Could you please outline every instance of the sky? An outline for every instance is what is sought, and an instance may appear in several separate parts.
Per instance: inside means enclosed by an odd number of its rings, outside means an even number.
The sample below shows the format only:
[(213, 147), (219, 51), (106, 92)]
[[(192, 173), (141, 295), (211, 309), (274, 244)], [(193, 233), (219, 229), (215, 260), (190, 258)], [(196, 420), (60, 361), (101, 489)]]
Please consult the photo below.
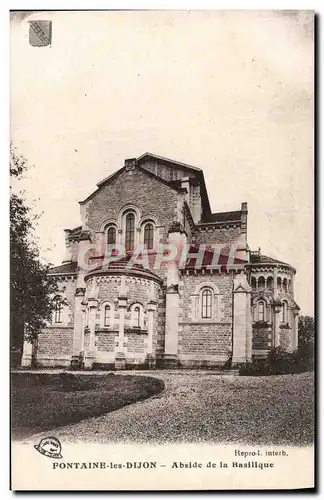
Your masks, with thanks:
[[(124, 158), (141, 156), (145, 151), (203, 168), (212, 211), (238, 210), (243, 200), (248, 203), (248, 243), (252, 250), (261, 247), (262, 253), (290, 263), (297, 269), (295, 296), (303, 314), (313, 315), (313, 255), (314, 233), (313, 216), (314, 194), (313, 165), (313, 14), (309, 11), (215, 11), (50, 12), (12, 13), (10, 48), (10, 134), (17, 151), (28, 159), (29, 169), (21, 184), (28, 201), (41, 216), (36, 229), (43, 256), (57, 266), (64, 257), (64, 229), (80, 225), (79, 201), (85, 199), (96, 187), (96, 183), (123, 166)], [(39, 48), (30, 46), (28, 40), (29, 20), (52, 20), (52, 46)]]

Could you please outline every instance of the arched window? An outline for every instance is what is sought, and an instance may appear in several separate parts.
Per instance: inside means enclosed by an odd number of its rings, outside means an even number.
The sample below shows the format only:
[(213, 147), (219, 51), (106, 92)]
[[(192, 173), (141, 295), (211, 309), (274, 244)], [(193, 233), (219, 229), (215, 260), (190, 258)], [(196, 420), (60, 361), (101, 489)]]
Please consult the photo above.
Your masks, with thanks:
[(107, 244), (112, 245), (116, 244), (116, 228), (113, 226), (112, 226), (108, 228), (107, 235)]
[(288, 307), (286, 302), (284, 300), (282, 303), (282, 321), (283, 323), (287, 323), (288, 316), (287, 313)]
[(111, 323), (111, 310), (110, 305), (106, 305), (104, 311), (104, 325), (105, 327), (109, 327)]
[(222, 297), (218, 289), (213, 282), (209, 281), (205, 281), (204, 283), (197, 285), (190, 296), (191, 300), (191, 310), (190, 319), (193, 321), (208, 320), (212, 320), (216, 322), (221, 320), (222, 314), (222, 310), (221, 305), (222, 301)]
[(259, 301), (258, 304), (258, 321), (263, 322), (265, 321), (265, 305), (263, 301)]
[(131, 324), (130, 322), (131, 327), (144, 329), (144, 310), (142, 305), (140, 304), (133, 304), (131, 307)]
[(209, 288), (205, 288), (202, 292), (201, 309), (201, 317), (204, 319), (208, 319), (212, 318), (212, 292)]
[(258, 288), (259, 290), (263, 290), (265, 287), (265, 278), (262, 276), (261, 275), (258, 279)]
[(54, 299), (53, 323), (63, 323), (63, 310), (64, 310), (62, 298), (58, 296)]
[(270, 275), (267, 279), (266, 283), (266, 287), (269, 289), (273, 289), (273, 279)]
[(257, 278), (253, 277), (251, 279), (251, 286), (252, 290), (256, 290), (256, 279)]
[(140, 307), (138, 306), (137, 305), (134, 309), (134, 321), (133, 326), (138, 327), (139, 329), (140, 325)]
[(283, 285), (283, 289), (286, 293), (287, 291), (287, 280), (288, 279), (284, 278), (282, 283)]
[(144, 232), (144, 244), (148, 250), (153, 248), (154, 238), (154, 227), (152, 223), (150, 222), (146, 224), (145, 223)]
[(134, 245), (135, 227), (135, 215), (132, 213), (128, 213), (126, 216), (125, 240), (125, 245), (126, 251), (129, 251), (134, 249)]
[(109, 303), (106, 301), (101, 303), (100, 308), (100, 328), (110, 328), (115, 325), (114, 324), (114, 307), (113, 303)]
[(277, 280), (277, 286), (280, 290), (281, 289), (282, 283), (281, 277), (278, 277)]

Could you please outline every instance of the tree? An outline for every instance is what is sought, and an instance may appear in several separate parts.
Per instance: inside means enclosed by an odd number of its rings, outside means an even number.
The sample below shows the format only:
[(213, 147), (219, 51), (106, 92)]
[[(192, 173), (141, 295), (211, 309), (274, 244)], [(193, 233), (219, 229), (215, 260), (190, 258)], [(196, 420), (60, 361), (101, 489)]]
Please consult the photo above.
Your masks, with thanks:
[(10, 311), (11, 351), (21, 351), (25, 332), (28, 341), (36, 339), (40, 331), (51, 318), (54, 305), (54, 298), (58, 290), (57, 282), (48, 275), (49, 264), (41, 261), (39, 250), (34, 232), (35, 217), (26, 202), (24, 194), (12, 186), (23, 177), (22, 176), (28, 167), (26, 159), (18, 154), (12, 144), (10, 150), (10, 269)]
[(314, 358), (315, 338), (315, 321), (313, 317), (307, 316), (300, 316), (298, 324), (298, 351), (301, 357), (312, 366)]

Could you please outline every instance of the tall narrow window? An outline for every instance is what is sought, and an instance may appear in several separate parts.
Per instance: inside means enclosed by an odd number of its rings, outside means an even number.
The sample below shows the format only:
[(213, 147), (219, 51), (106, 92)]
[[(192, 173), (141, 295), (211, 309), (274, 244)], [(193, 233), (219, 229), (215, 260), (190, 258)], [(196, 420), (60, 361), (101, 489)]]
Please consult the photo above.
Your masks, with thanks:
[(265, 278), (262, 276), (261, 275), (258, 279), (258, 288), (259, 290), (263, 290), (265, 287)]
[(284, 278), (282, 283), (283, 289), (286, 293), (287, 291), (287, 280), (288, 279)]
[(201, 315), (203, 319), (210, 319), (212, 316), (212, 293), (210, 289), (204, 289), (202, 293), (202, 298), (201, 307), (202, 307), (201, 311)]
[(273, 289), (273, 279), (270, 275), (267, 279), (266, 283), (266, 287), (269, 289)]
[(54, 322), (57, 323), (62, 323), (62, 319), (63, 307), (62, 302), (61, 304), (60, 299), (56, 299), (56, 301), (54, 311)]
[(110, 325), (110, 317), (111, 309), (109, 305), (107, 305), (105, 306), (104, 315), (104, 325), (105, 327), (109, 327)]
[(135, 217), (133, 213), (128, 213), (126, 217), (126, 224), (125, 239), (125, 243), (126, 251), (129, 251), (134, 249), (134, 242), (135, 222)]
[(138, 306), (137, 305), (134, 309), (134, 326), (136, 327), (140, 327), (140, 307)]
[(116, 242), (116, 228), (112, 226), (112, 227), (109, 228), (107, 232), (107, 244), (112, 245), (114, 245)]
[(145, 225), (144, 232), (144, 244), (148, 250), (153, 248), (154, 236), (154, 228), (152, 223), (148, 223)]
[(262, 301), (261, 300), (258, 304), (258, 321), (265, 321), (265, 311), (264, 302)]

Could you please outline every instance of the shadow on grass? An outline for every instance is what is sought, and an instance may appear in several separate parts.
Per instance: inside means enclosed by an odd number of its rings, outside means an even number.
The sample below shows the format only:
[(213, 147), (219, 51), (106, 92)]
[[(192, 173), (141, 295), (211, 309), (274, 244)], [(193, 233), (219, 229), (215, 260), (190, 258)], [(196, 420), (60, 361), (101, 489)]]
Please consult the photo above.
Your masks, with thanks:
[(138, 401), (146, 399), (164, 390), (164, 382), (154, 377), (126, 375), (116, 375), (112, 373), (99, 374), (74, 374), (65, 372), (58, 374), (34, 373), (13, 373), (11, 386), (12, 392), (11, 402), (12, 424), (12, 438), (18, 440), (34, 434), (111, 412)]

